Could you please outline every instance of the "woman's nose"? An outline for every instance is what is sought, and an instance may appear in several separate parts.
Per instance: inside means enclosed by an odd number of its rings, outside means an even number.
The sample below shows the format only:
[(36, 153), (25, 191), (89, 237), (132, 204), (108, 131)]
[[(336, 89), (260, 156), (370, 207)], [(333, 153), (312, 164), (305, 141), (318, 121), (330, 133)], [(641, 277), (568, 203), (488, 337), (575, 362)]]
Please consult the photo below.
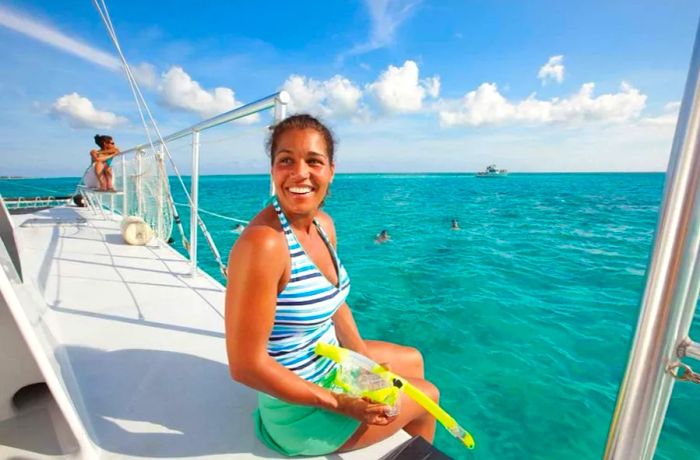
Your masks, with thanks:
[(304, 178), (308, 176), (309, 170), (307, 163), (304, 161), (300, 161), (295, 164), (295, 166), (293, 172), (295, 176), (298, 176)]

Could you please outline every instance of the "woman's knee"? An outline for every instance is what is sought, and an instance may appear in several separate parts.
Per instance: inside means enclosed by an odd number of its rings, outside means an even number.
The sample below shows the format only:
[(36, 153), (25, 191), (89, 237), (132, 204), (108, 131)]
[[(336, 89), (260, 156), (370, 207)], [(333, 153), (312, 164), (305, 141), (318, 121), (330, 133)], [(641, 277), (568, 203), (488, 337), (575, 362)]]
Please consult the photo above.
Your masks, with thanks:
[(366, 342), (369, 348), (371, 355), (376, 361), (381, 363), (386, 362), (391, 366), (391, 370), (404, 377), (411, 378), (424, 378), (424, 361), (423, 356), (419, 350), (412, 347), (386, 342), (368, 340)]
[(424, 367), (424, 359), (423, 355), (418, 349), (410, 347), (410, 351), (411, 349), (411, 354), (416, 364), (422, 368)]
[(430, 391), (428, 394), (434, 402), (439, 403), (440, 399), (440, 391), (438, 387), (431, 382), (426, 382), (428, 383), (430, 387)]
[(424, 359), (422, 353), (418, 349), (411, 347), (404, 347), (404, 352), (406, 359), (411, 367), (418, 373), (422, 376), (424, 373)]
[(418, 387), (422, 391), (435, 402), (439, 404), (440, 396), (440, 392), (437, 386), (431, 382), (426, 380), (422, 380), (420, 381), (414, 382), (414, 386)]

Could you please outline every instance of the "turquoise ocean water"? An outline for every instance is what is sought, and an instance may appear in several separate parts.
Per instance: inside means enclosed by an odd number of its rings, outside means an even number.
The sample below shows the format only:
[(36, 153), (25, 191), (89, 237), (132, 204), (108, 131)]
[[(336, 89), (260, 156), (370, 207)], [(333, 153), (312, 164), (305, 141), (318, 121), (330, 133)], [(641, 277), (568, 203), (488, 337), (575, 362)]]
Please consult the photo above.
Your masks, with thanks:
[[(426, 359), (428, 377), (441, 388), (443, 406), (476, 436), (477, 448), (471, 455), (438, 426), (436, 445), (455, 458), (502, 459), (591, 459), (601, 458), (620, 380), (623, 373), (637, 317), (664, 181), (663, 174), (515, 174), (501, 180), (477, 179), (469, 175), (358, 175), (337, 175), (326, 209), (336, 221), (340, 255), (353, 281), (349, 301), (364, 337), (408, 344), (420, 348)], [(700, 459), (700, 395), (698, 386), (680, 382), (675, 389), (656, 455), (660, 459)], [(210, 176), (200, 178), (202, 209), (248, 220), (259, 210), (269, 187), (265, 176)], [(6, 196), (72, 192), (77, 179), (0, 180), (0, 193)], [(223, 255), (236, 240), (232, 222), (203, 216)], [(217, 269), (201, 236), (199, 253), (208, 272), (220, 278)], [(374, 235), (387, 228), (392, 240), (382, 245), (373, 243)], [(700, 314), (690, 334), (700, 338)], [(461, 231), (450, 230), (452, 218), (459, 220)], [(176, 202), (185, 202), (183, 195), (176, 192)]]

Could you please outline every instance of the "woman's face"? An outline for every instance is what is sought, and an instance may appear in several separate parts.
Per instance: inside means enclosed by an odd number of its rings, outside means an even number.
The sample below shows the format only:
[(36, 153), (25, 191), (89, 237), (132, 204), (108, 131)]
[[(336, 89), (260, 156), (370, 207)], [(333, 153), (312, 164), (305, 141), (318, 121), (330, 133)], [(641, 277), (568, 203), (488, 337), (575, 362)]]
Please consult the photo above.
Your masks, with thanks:
[(281, 134), (277, 142), (276, 150), (273, 154), (272, 169), (272, 176), (278, 198), (281, 206), (287, 215), (313, 215), (319, 208), (326, 195), (334, 174), (334, 166), (329, 160), (325, 141), (322, 135), (314, 129), (290, 129)]

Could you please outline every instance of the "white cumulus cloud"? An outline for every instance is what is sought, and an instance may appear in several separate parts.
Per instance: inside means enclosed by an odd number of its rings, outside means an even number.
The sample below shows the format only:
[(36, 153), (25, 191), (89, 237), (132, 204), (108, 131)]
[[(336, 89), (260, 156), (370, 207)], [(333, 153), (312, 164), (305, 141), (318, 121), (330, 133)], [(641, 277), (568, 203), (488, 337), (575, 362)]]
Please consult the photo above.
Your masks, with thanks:
[[(179, 66), (173, 66), (167, 72), (163, 73), (158, 89), (164, 104), (169, 107), (199, 114), (203, 118), (208, 118), (244, 105), (240, 101), (236, 100), (234, 91), (226, 87), (218, 87), (211, 90), (206, 90)], [(239, 120), (243, 122), (255, 122), (260, 118), (255, 115)]]
[(382, 110), (391, 113), (415, 112), (421, 110), (426, 94), (435, 97), (439, 94), (440, 86), (440, 79), (436, 76), (420, 81), (418, 64), (411, 60), (406, 60), (402, 67), (389, 66), (378, 78), (375, 82), (368, 85), (367, 90), (373, 94)]
[(78, 128), (112, 128), (127, 122), (126, 118), (117, 115), (111, 112), (97, 110), (89, 99), (74, 92), (56, 99), (51, 108), (51, 113), (55, 116), (65, 120), (72, 126)]
[(336, 75), (327, 81), (319, 81), (299, 75), (292, 75), (285, 82), (282, 88), (290, 94), (291, 100), (289, 110), (293, 113), (306, 112), (325, 117), (350, 117), (359, 115), (363, 109), (361, 105), (362, 91), (348, 79), (340, 75)]
[(563, 82), (565, 69), (563, 63), (564, 55), (558, 55), (554, 56), (551, 56), (547, 62), (539, 70), (538, 77), (544, 85), (548, 80), (553, 80), (559, 83)]
[(441, 84), (439, 75), (433, 77), (429, 77), (423, 80), (422, 83), (428, 95), (433, 98), (437, 98), (439, 96)]
[(585, 83), (578, 92), (567, 98), (556, 98), (549, 100), (539, 100), (534, 94), (523, 100), (516, 102), (509, 101), (500, 93), (495, 83), (483, 83), (475, 90), (469, 92), (459, 101), (441, 101), (442, 108), (439, 112), (440, 123), (446, 127), (458, 125), (477, 126), (485, 124), (500, 124), (512, 122), (522, 122), (534, 124), (557, 123), (568, 123), (598, 120), (614, 122), (622, 122), (638, 118), (645, 107), (647, 96), (623, 81), (619, 92), (594, 96), (595, 83)]

